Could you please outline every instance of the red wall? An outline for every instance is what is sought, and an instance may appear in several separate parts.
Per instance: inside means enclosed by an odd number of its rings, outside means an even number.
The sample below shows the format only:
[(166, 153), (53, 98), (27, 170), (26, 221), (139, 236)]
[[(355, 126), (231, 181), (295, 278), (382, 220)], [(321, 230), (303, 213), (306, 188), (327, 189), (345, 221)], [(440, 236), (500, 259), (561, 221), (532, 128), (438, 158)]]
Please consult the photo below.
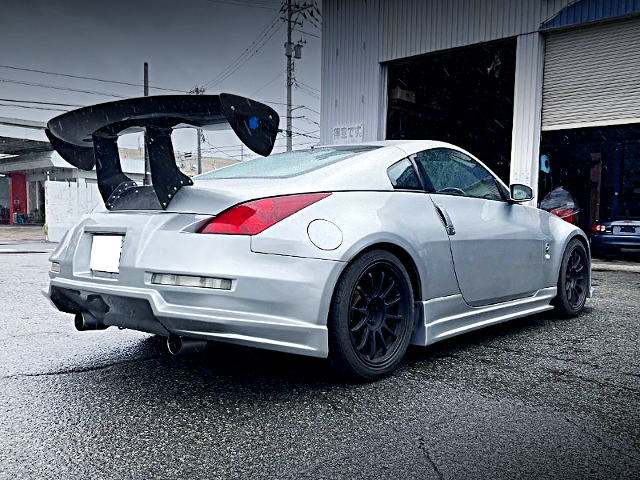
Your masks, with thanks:
[[(27, 215), (27, 192), (25, 175), (21, 173), (11, 173), (10, 176), (9, 187), (10, 217), (9, 221), (13, 224), (13, 213), (16, 212)], [(19, 205), (14, 205), (14, 200), (19, 200)]]

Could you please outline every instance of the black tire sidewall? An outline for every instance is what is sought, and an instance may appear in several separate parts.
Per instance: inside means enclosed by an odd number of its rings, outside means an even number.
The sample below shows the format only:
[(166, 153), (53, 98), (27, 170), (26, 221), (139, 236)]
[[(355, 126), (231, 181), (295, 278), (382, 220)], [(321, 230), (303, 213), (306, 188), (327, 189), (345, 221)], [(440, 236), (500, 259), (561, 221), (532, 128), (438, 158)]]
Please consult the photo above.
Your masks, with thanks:
[[(566, 290), (566, 277), (569, 259), (575, 250), (577, 249), (581, 250), (586, 260), (585, 268), (589, 268), (589, 256), (582, 242), (576, 238), (573, 238), (568, 244), (563, 255), (558, 280), (558, 293), (556, 299), (556, 306), (562, 316), (567, 317), (575, 317), (581, 312), (585, 304), (588, 293), (587, 291), (582, 302), (577, 307), (573, 307), (567, 299)], [(584, 288), (588, 288), (588, 285)]]
[[(329, 349), (329, 358), (334, 367), (347, 377), (361, 379), (377, 379), (387, 375), (397, 368), (408, 347), (413, 330), (413, 320), (415, 316), (415, 309), (410, 277), (402, 264), (396, 256), (385, 250), (373, 250), (363, 254), (352, 262), (345, 270), (339, 280), (334, 295), (328, 322), (330, 342)], [(386, 263), (394, 267), (400, 275), (403, 290), (409, 297), (407, 316), (401, 334), (399, 347), (389, 360), (382, 367), (372, 367), (361, 360), (352, 343), (348, 324), (351, 294), (354, 290), (361, 275), (369, 266), (381, 262)]]

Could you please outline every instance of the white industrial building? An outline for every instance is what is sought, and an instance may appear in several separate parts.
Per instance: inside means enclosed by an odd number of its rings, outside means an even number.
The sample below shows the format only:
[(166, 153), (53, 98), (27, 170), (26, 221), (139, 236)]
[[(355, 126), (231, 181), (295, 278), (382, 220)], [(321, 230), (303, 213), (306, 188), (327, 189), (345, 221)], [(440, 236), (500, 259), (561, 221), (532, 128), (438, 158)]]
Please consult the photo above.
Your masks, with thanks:
[[(540, 198), (553, 187), (563, 185), (573, 193), (583, 212), (579, 225), (587, 230), (594, 219), (610, 215), (621, 206), (638, 208), (640, 201), (640, 0), (323, 0), (323, 35), (321, 128), (323, 144), (406, 138), (444, 140), (462, 146), (480, 158), (506, 181), (529, 184)], [(550, 160), (551, 172), (540, 172), (541, 154)]]
[[(22, 223), (43, 224), (47, 240), (54, 242), (60, 241), (66, 231), (84, 215), (89, 212), (102, 200), (98, 190), (95, 170), (89, 171), (80, 170), (70, 165), (54, 151), (37, 151), (43, 146), (35, 141), (24, 140), (20, 142), (20, 150), (12, 155), (6, 155), (0, 159), (0, 173), (5, 181), (0, 186), (0, 206), (6, 214), (5, 223), (17, 224)], [(144, 160), (128, 158), (123, 155), (121, 162), (123, 171), (133, 180), (142, 182), (144, 169)]]

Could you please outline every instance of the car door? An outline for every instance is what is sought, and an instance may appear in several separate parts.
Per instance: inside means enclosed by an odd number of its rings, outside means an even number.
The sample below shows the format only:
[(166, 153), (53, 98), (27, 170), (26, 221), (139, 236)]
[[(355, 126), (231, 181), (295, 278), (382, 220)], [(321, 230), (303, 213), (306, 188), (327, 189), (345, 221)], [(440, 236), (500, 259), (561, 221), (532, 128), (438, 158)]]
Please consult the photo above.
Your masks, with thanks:
[(542, 287), (543, 279), (544, 238), (538, 225), (525, 206), (509, 203), (504, 189), (484, 166), (471, 157), (459, 151), (446, 148), (436, 148), (417, 153), (414, 159), (421, 169), (433, 201), (440, 213), (448, 233), (456, 276), (463, 297), (467, 303), (473, 306), (486, 305), (529, 296)]

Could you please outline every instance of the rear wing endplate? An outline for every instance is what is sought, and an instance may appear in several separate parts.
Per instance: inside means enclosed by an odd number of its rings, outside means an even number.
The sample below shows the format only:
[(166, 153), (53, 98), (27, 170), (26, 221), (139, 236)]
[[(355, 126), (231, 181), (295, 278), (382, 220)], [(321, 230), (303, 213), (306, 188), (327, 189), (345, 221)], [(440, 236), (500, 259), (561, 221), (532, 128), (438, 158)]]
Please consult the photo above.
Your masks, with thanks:
[[(126, 199), (127, 205), (138, 203), (152, 209), (166, 209), (177, 192), (184, 186), (193, 184), (192, 180), (180, 171), (176, 164), (171, 138), (172, 129), (187, 127), (212, 129), (223, 124), (229, 124), (240, 140), (253, 152), (265, 156), (271, 154), (278, 131), (279, 116), (271, 107), (244, 97), (224, 93), (219, 95), (191, 96), (187, 95), (155, 96), (128, 99), (81, 108), (58, 116), (50, 120), (45, 131), (54, 149), (70, 164), (82, 170), (96, 169), (99, 190), (107, 208), (114, 209)], [(146, 141), (152, 185), (148, 187), (140, 187), (122, 171), (117, 144), (118, 135), (146, 131)]]

